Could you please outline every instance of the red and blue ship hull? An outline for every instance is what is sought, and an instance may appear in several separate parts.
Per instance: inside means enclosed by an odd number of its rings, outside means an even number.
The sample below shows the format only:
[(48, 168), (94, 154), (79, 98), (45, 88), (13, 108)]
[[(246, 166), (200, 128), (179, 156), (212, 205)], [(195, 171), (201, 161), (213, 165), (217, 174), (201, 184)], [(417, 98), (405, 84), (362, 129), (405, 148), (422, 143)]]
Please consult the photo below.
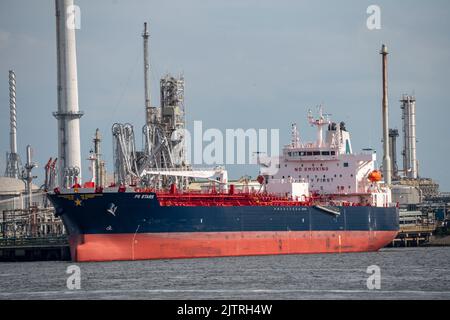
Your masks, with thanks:
[(62, 218), (69, 235), (72, 257), (73, 261), (103, 261), (214, 257), (229, 256), (353, 252), (376, 251), (390, 243), (398, 234), (398, 209), (393, 207), (351, 206), (333, 207), (337, 215), (312, 205), (226, 205), (222, 204), (207, 205), (161, 205), (156, 193), (123, 192), (125, 193), (78, 193), (49, 195), (57, 214)]

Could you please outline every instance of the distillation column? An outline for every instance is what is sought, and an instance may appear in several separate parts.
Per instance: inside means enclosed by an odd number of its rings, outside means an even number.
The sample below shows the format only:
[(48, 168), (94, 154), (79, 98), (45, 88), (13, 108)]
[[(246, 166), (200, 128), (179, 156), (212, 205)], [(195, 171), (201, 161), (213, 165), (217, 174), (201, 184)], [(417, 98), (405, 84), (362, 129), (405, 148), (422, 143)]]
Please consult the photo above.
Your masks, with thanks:
[(393, 176), (392, 176), (395, 180), (398, 179), (398, 174), (397, 153), (397, 138), (399, 137), (399, 133), (397, 129), (389, 129), (389, 143), (391, 163), (391, 167), (393, 171)]
[(403, 125), (403, 139), (404, 141), (402, 154), (403, 156), (403, 167), (404, 173), (407, 178), (415, 179), (418, 178), (418, 167), (416, 151), (416, 102), (415, 97), (407, 95), (403, 95), (401, 102), (402, 115)]

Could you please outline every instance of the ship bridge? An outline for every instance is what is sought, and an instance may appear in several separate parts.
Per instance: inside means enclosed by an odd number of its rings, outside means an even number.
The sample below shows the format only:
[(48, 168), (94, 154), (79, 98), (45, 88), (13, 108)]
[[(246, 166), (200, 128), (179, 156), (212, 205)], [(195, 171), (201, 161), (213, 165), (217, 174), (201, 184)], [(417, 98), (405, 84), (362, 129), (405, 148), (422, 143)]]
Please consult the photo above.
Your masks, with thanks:
[[(292, 142), (284, 147), (282, 155), (273, 160), (277, 165), (278, 171), (269, 173), (267, 168), (262, 167), (261, 172), (269, 180), (285, 180), (303, 181), (309, 183), (309, 191), (324, 194), (357, 194), (368, 193), (372, 185), (368, 178), (369, 174), (375, 170), (376, 155), (374, 151), (361, 153), (353, 153), (350, 135), (343, 122), (337, 123), (331, 121), (322, 111), (322, 107), (319, 107), (319, 119), (314, 119), (309, 111), (308, 118), (309, 125), (317, 127), (317, 141), (301, 143), (296, 124), (292, 124)], [(323, 127), (327, 127), (325, 134), (325, 139), (323, 139)]]

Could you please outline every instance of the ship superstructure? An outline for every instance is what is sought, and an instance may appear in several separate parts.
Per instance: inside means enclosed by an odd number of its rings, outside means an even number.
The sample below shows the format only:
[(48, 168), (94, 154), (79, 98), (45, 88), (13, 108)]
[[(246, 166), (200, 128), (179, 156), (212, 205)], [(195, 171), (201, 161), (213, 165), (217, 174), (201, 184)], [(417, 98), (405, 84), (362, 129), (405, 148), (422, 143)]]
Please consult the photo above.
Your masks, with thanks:
[[(274, 174), (267, 164), (267, 159), (263, 162), (261, 173), (265, 178), (267, 192), (288, 192), (291, 196), (302, 197), (314, 195), (335, 199), (333, 201), (369, 204), (377, 206), (388, 206), (391, 201), (390, 190), (380, 183), (380, 173), (375, 169), (376, 153), (372, 150), (365, 150), (358, 154), (354, 153), (351, 145), (350, 133), (343, 122), (337, 123), (331, 121), (328, 115), (324, 115), (322, 106), (320, 106), (318, 119), (314, 119), (311, 110), (308, 115), (308, 122), (313, 126), (317, 127), (317, 141), (302, 143), (296, 124), (292, 124), (292, 142), (284, 147), (280, 156), (275, 159), (270, 159), (270, 164), (275, 163), (276, 169)], [(325, 127), (325, 138), (322, 136)]]

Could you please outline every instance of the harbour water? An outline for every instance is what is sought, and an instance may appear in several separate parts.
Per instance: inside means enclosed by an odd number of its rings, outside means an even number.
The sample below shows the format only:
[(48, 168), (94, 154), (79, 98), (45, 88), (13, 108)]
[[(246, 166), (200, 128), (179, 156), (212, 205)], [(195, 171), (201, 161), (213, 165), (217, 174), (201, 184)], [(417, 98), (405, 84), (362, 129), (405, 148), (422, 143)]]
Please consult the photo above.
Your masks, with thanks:
[[(391, 248), (372, 253), (243, 257), (118, 262), (98, 263), (79, 263), (81, 290), (68, 290), (67, 285), (67, 268), (75, 263), (64, 262), (0, 263), (0, 299), (212, 299), (396, 299), (450, 299), (450, 247), (444, 248)], [(367, 272), (367, 268), (374, 265), (380, 267), (380, 289), (368, 290), (367, 279), (372, 275)]]

